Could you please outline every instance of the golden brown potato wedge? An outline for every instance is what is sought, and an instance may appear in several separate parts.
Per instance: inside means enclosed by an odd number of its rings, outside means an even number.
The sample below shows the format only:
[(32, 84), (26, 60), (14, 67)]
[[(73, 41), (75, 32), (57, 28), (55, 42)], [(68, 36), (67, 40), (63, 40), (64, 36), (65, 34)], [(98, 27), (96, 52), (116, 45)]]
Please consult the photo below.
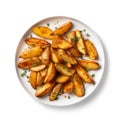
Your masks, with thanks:
[(42, 54), (41, 57), (41, 62), (46, 65), (49, 65), (50, 61), (50, 48), (48, 47), (46, 48), (45, 49)]
[(69, 80), (70, 77), (69, 76), (61, 75), (57, 77), (56, 80), (57, 83), (63, 83)]
[(50, 48), (51, 52), (51, 58), (54, 63), (58, 63), (60, 60), (57, 54), (56, 50), (55, 50), (52, 48)]
[(71, 64), (77, 64), (77, 62), (75, 58), (67, 54), (64, 50), (60, 49), (59, 50), (58, 48), (57, 53), (61, 58), (63, 60)]
[(83, 82), (79, 76), (77, 75), (79, 74), (75, 74), (73, 77), (73, 91), (75, 95), (79, 97), (84, 96), (85, 92), (85, 88)]
[(50, 94), (49, 99), (51, 101), (55, 100), (56, 99), (58, 95), (61, 90), (62, 86), (62, 84), (56, 84)]
[(37, 72), (32, 71), (30, 74), (30, 78), (29, 78), (31, 86), (35, 89), (36, 89), (37, 76)]
[(32, 67), (40, 65), (41, 63), (40, 59), (38, 57), (35, 57), (27, 59), (21, 61), (18, 63), (18, 67), (24, 69), (28, 69)]
[(79, 60), (78, 62), (83, 68), (91, 70), (95, 70), (100, 68), (99, 64), (96, 62), (89, 60)]
[(64, 84), (63, 91), (65, 93), (72, 93), (73, 91), (73, 82), (72, 81), (68, 81)]
[(56, 69), (62, 74), (67, 76), (71, 76), (75, 73), (75, 69), (74, 68), (72, 69), (68, 68), (64, 65), (60, 63), (56, 63), (58, 64), (55, 64)]
[(32, 30), (32, 32), (40, 37), (47, 39), (53, 39), (54, 37), (54, 36), (50, 34), (53, 32), (50, 28), (44, 26), (40, 26), (38, 27), (34, 27)]
[(55, 84), (55, 82), (51, 82), (44, 84), (37, 89), (35, 95), (35, 96), (40, 97), (46, 95), (52, 88)]
[(39, 86), (43, 84), (44, 80), (45, 79), (42, 79), (40, 72), (37, 72), (37, 77), (36, 86)]
[(62, 35), (69, 31), (72, 27), (72, 22), (68, 22), (64, 24), (52, 32), (52, 35)]
[(95, 83), (92, 77), (79, 65), (75, 67), (77, 68), (76, 69), (78, 74), (82, 79), (83, 80), (88, 83), (94, 84)]
[(40, 56), (43, 51), (42, 48), (41, 48), (38, 46), (34, 47), (33, 47), (29, 49), (27, 49), (21, 53), (19, 57), (25, 59), (35, 57)]
[(85, 40), (85, 43), (88, 56), (90, 59), (94, 60), (98, 58), (98, 54), (96, 48), (93, 43), (89, 40)]
[(55, 48), (68, 49), (72, 47), (71, 43), (70, 43), (63, 38), (62, 38), (58, 36), (55, 36), (57, 37), (53, 40), (52, 45), (52, 47)]
[(76, 36), (78, 40), (77, 43), (77, 49), (78, 49), (80, 53), (85, 54), (86, 54), (86, 49), (83, 37), (80, 31), (78, 30), (76, 30)]
[(70, 31), (72, 32), (68, 33), (67, 38), (67, 40), (71, 43), (73, 47), (69, 49), (70, 52), (72, 56), (77, 57), (81, 57), (81, 55), (77, 48), (76, 47), (77, 40), (78, 40), (76, 36), (76, 32), (74, 31)]
[(72, 68), (72, 65), (70, 63), (66, 63), (65, 66), (69, 68)]
[(54, 64), (51, 62), (48, 68), (46, 76), (44, 80), (44, 84), (45, 83), (49, 82), (54, 78), (56, 70)]
[(31, 71), (36, 71), (37, 72), (44, 69), (46, 66), (47, 65), (38, 65), (40, 66), (32, 67), (31, 66)]
[(51, 44), (46, 41), (42, 39), (34, 38), (28, 38), (25, 40), (26, 44), (30, 45), (32, 47), (36, 46), (40, 46), (41, 48), (45, 48), (49, 46), (51, 46), (49, 45)]

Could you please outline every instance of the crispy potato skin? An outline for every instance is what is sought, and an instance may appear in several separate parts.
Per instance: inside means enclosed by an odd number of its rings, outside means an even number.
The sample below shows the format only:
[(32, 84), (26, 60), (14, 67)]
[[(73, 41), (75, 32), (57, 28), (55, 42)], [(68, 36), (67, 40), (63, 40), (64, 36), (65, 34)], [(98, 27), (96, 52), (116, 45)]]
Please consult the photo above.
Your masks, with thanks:
[(60, 36), (65, 34), (67, 32), (72, 28), (72, 22), (68, 22), (64, 24), (52, 32), (52, 35), (60, 35)]
[(89, 40), (85, 40), (85, 43), (88, 56), (90, 59), (94, 60), (98, 58), (98, 54), (96, 48), (93, 43)]
[(56, 64), (55, 65), (56, 69), (62, 74), (67, 76), (71, 76), (75, 73), (75, 69), (74, 68), (72, 69), (68, 68), (64, 65), (60, 63)]
[(56, 80), (57, 83), (63, 83), (69, 80), (70, 77), (69, 76), (61, 75), (57, 77)]
[(42, 54), (41, 57), (41, 62), (46, 65), (49, 65), (50, 61), (50, 48), (48, 47), (46, 48), (45, 49)]
[(36, 71), (37, 72), (44, 69), (46, 66), (47, 65), (38, 65), (40, 66), (32, 67), (31, 66), (31, 71)]
[(61, 90), (62, 86), (62, 84), (56, 84), (50, 94), (49, 99), (51, 101), (55, 100), (56, 99), (58, 95)]
[(76, 30), (76, 36), (78, 40), (77, 43), (77, 49), (78, 49), (80, 53), (85, 54), (86, 54), (86, 49), (85, 45), (84, 40), (80, 31), (78, 30)]
[(77, 72), (80, 77), (81, 79), (82, 77), (82, 81), (83, 80), (87, 83), (94, 84), (95, 83), (92, 77), (79, 65), (77, 66), (76, 67)]
[(48, 68), (46, 76), (44, 80), (44, 83), (50, 82), (54, 77), (56, 72), (55, 65), (51, 62)]
[(39, 58), (38, 57), (34, 57), (32, 58), (23, 60), (18, 63), (18, 68), (25, 69), (29, 69), (29, 68), (33, 67), (34, 64), (40, 65), (41, 62)]
[(100, 68), (99, 64), (96, 62), (89, 60), (79, 60), (78, 63), (84, 68), (91, 70), (96, 70)]
[(77, 64), (77, 62), (75, 58), (67, 54), (64, 50), (60, 49), (57, 50), (57, 55), (58, 53), (62, 60), (63, 60), (71, 64)]
[(71, 43), (70, 43), (63, 38), (59, 36), (55, 36), (57, 37), (53, 40), (52, 44), (52, 48), (56, 48), (67, 49), (72, 47)]
[(50, 28), (44, 26), (40, 26), (38, 27), (34, 27), (32, 30), (32, 32), (40, 37), (47, 39), (51, 39), (50, 40), (54, 39), (54, 36), (50, 34), (53, 32)]
[(73, 82), (72, 81), (68, 81), (64, 84), (63, 91), (65, 93), (72, 93), (73, 91)]
[(25, 59), (39, 56), (39, 54), (40, 56), (43, 51), (42, 48), (41, 48), (38, 46), (31, 48), (26, 50), (21, 53), (19, 57)]
[(73, 78), (73, 91), (75, 95), (79, 97), (84, 96), (85, 92), (85, 88), (83, 82), (77, 74), (75, 74)]
[(37, 72), (32, 71), (30, 74), (30, 78), (29, 78), (31, 86), (35, 89), (36, 89), (37, 76)]
[(51, 46), (49, 45), (51, 44), (46, 41), (42, 39), (34, 38), (28, 38), (25, 40), (26, 44), (27, 44), (32, 47), (36, 46), (40, 46), (41, 48), (45, 48), (49, 46)]
[(55, 82), (48, 82), (50, 83), (46, 83), (38, 88), (36, 91), (35, 96), (37, 97), (41, 97), (47, 94), (52, 88), (55, 84)]

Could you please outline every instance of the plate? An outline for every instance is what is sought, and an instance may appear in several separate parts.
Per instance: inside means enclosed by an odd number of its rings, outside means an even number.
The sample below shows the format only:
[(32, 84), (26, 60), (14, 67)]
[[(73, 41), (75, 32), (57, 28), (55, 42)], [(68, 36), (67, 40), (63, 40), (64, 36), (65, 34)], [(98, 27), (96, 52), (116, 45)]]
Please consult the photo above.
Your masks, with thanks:
[[(15, 61), (16, 69), (19, 80), (20, 81), (22, 85), (25, 89), (37, 102), (42, 103), (49, 105), (56, 106), (65, 106), (74, 104), (79, 102), (87, 98), (96, 88), (100, 82), (101, 81), (104, 70), (105, 63), (105, 59), (104, 52), (100, 39), (94, 31), (89, 27), (83, 23), (75, 19), (67, 17), (58, 16), (56, 17), (52, 17), (44, 19), (38, 22), (28, 29), (23, 36), (20, 41), (17, 48), (16, 52), (16, 56)], [(99, 57), (98, 61), (101, 67), (99, 70), (94, 71), (90, 71), (89, 74), (95, 74), (95, 75), (94, 79), (96, 84), (94, 85), (92, 85), (85, 83), (85, 88), (86, 92), (84, 96), (79, 98), (74, 95), (70, 95), (70, 98), (68, 94), (66, 94), (64, 95), (59, 97), (59, 100), (51, 101), (49, 101), (48, 96), (47, 96), (40, 98), (35, 97), (35, 90), (33, 89), (28, 81), (28, 78), (26, 77), (22, 77), (20, 76), (23, 71), (22, 69), (17, 68), (17, 65), (20, 60), (19, 56), (22, 51), (26, 48), (29, 47), (25, 44), (24, 40), (32, 35), (34, 37), (39, 37), (35, 35), (31, 32), (31, 31), (33, 27), (38, 26), (42, 26), (40, 25), (46, 26), (50, 25), (48, 26), (52, 29), (56, 29), (54, 28), (58, 27), (67, 21), (71, 21), (73, 24), (73, 30), (75, 29), (79, 29), (83, 31), (83, 35), (85, 38), (89, 38), (94, 44), (95, 45), (98, 52)], [(29, 74), (29, 72), (26, 73)]]

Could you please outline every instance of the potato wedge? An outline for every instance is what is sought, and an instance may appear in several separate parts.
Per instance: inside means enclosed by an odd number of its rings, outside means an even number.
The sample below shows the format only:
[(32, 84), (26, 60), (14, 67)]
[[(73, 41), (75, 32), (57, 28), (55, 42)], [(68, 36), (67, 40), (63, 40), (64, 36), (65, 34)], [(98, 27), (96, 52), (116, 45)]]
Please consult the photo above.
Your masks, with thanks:
[(77, 43), (77, 49), (78, 49), (80, 53), (85, 54), (86, 54), (86, 49), (83, 37), (80, 31), (78, 30), (76, 30), (76, 36), (78, 40)]
[(81, 79), (82, 77), (82, 81), (83, 80), (87, 83), (94, 84), (95, 83), (92, 77), (79, 65), (77, 66), (76, 67), (77, 72), (80, 77)]
[(72, 47), (71, 43), (70, 43), (63, 38), (62, 38), (58, 36), (55, 36), (57, 37), (53, 40), (52, 45), (52, 47), (55, 48), (68, 49)]
[(85, 43), (88, 56), (90, 59), (94, 60), (98, 58), (98, 54), (96, 48), (93, 43), (89, 40), (85, 40)]
[(40, 26), (38, 27), (34, 27), (32, 30), (32, 32), (40, 37), (47, 39), (48, 39), (52, 40), (54, 37), (54, 36), (50, 34), (53, 32), (50, 28), (44, 26)]
[(84, 96), (85, 92), (85, 88), (83, 82), (79, 76), (77, 75), (79, 74), (75, 74), (73, 78), (73, 91), (75, 95), (79, 97)]
[(56, 80), (57, 83), (63, 83), (69, 80), (70, 77), (69, 76), (61, 75), (57, 77)]
[(32, 71), (30, 74), (30, 78), (29, 78), (31, 86), (35, 89), (36, 89), (37, 76), (37, 72)]
[(41, 97), (47, 94), (52, 88), (55, 84), (55, 82), (51, 82), (44, 84), (37, 89), (35, 95), (37, 97)]
[(60, 60), (58, 56), (57, 55), (56, 50), (55, 50), (52, 48), (50, 48), (51, 52), (51, 58), (54, 63), (58, 63)]
[(67, 40), (71, 43), (73, 47), (69, 49), (70, 52), (72, 56), (77, 57), (81, 57), (81, 54), (76, 47), (76, 43), (78, 39), (77, 40), (76, 33), (75, 31), (70, 31), (72, 32), (68, 33), (67, 38)]
[(72, 81), (68, 81), (64, 84), (63, 91), (65, 93), (72, 93), (73, 91), (73, 82)]
[(41, 62), (46, 65), (49, 65), (50, 61), (50, 48), (48, 47), (46, 48), (45, 49), (42, 54), (41, 57)]
[(58, 53), (62, 60), (63, 60), (71, 64), (77, 64), (77, 62), (75, 58), (67, 54), (64, 50), (60, 49), (57, 50), (57, 55)]
[(21, 53), (19, 57), (25, 59), (39, 56), (41, 55), (43, 51), (42, 48), (41, 48), (38, 46), (34, 47), (29, 49), (27, 49)]
[(40, 73), (42, 78), (46, 76), (47, 72), (47, 68), (46, 68), (40, 71)]
[(60, 35), (60, 36), (64, 34), (69, 31), (72, 27), (72, 22), (68, 22), (64, 24), (52, 32), (52, 35)]
[(62, 86), (62, 84), (56, 84), (50, 94), (49, 99), (51, 101), (55, 100), (56, 99), (58, 95), (61, 90)]
[(44, 80), (44, 83), (50, 82), (54, 77), (55, 76), (55, 72), (56, 72), (54, 64), (51, 62), (48, 68), (46, 76)]
[(64, 65), (60, 63), (56, 63), (58, 64), (55, 64), (56, 69), (62, 74), (67, 76), (71, 76), (75, 73), (75, 69), (74, 68), (72, 69), (68, 68)]
[(96, 62), (89, 60), (79, 60), (78, 63), (84, 68), (90, 70), (95, 70), (100, 68), (99, 64)]
[(47, 65), (38, 65), (40, 66), (32, 67), (31, 66), (31, 71), (36, 71), (37, 72), (44, 69), (46, 66)]
[(41, 63), (40, 59), (38, 57), (34, 57), (32, 58), (26, 59), (19, 62), (18, 64), (18, 68), (26, 69), (30, 69), (31, 67), (40, 65)]
[(72, 68), (72, 65), (70, 63), (66, 63), (65, 66), (69, 68)]
[(39, 46), (42, 48), (45, 48), (49, 46), (51, 46), (49, 45), (51, 44), (46, 41), (42, 39), (34, 38), (27, 38), (25, 41), (27, 45), (32, 46), (30, 47)]

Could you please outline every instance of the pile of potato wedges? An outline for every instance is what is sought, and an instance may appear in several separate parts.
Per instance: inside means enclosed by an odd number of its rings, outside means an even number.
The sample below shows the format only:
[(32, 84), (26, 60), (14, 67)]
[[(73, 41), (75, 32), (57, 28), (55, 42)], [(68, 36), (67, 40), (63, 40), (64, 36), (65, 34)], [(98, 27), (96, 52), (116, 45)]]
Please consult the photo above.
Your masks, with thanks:
[[(96, 48), (92, 42), (88, 39), (84, 39), (82, 32), (79, 30), (71, 30), (73, 26), (73, 22), (66, 22), (66, 23), (57, 28), (57, 29), (53, 30), (48, 27), (44, 26), (37, 26), (32, 28), (32, 33), (38, 36), (40, 38), (30, 37), (26, 39), (25, 38), (25, 42), (29, 47), (29, 49), (25, 49), (19, 56), (21, 60), (18, 64), (18, 68), (23, 69), (30, 70), (30, 74), (29, 79), (31, 85), (35, 90), (36, 88), (35, 96), (37, 97), (41, 97), (49, 94), (49, 100), (51, 101), (56, 100), (60, 92), (65, 93), (74, 93), (76, 96), (81, 97), (85, 95), (85, 88), (84, 84), (87, 83), (91, 84), (95, 84), (95, 82), (91, 76), (86, 70), (96, 70), (100, 68), (100, 67), (99, 63), (94, 61), (98, 59), (98, 54)], [(86, 56), (90, 59), (88, 60), (83, 59), (83, 56)]]

